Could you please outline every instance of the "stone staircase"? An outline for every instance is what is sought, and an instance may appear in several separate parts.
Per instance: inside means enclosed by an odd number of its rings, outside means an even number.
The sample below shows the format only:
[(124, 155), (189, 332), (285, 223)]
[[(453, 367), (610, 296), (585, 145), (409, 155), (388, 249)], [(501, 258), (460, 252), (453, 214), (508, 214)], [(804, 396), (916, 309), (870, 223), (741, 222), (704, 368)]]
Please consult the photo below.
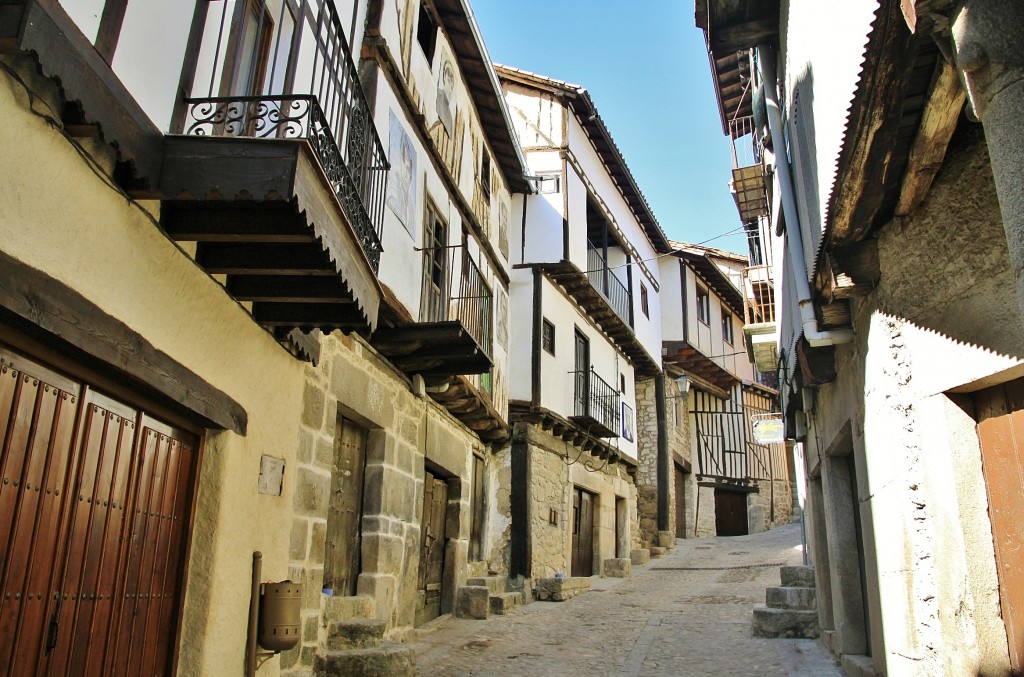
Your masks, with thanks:
[(415, 652), (410, 645), (385, 641), (386, 621), (365, 618), (330, 621), (327, 636), (315, 659), (314, 674), (318, 677), (339, 677), (348, 676), (375, 677), (415, 677)]
[(753, 614), (753, 635), (757, 637), (776, 638), (817, 638), (819, 634), (818, 616), (816, 604), (814, 569), (809, 566), (783, 566), (780, 570), (782, 586), (766, 588), (766, 606), (755, 607)]
[(521, 590), (511, 590), (507, 576), (487, 576), (467, 579), (466, 585), (459, 588), (456, 601), (455, 616), (461, 618), (486, 619), (490, 614), (499, 615), (505, 615), (512, 609), (527, 602), (525, 593)]

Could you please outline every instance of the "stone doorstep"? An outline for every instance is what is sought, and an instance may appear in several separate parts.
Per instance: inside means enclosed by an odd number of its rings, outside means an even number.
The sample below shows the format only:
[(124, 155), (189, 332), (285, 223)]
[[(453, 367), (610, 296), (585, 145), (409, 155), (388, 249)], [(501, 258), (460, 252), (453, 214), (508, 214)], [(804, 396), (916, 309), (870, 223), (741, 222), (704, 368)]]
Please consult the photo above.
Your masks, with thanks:
[(387, 626), (387, 621), (373, 619), (351, 619), (339, 621), (333, 621), (329, 623), (327, 637), (325, 644), (327, 649), (331, 651), (344, 651), (352, 649), (372, 648), (381, 646), (384, 640), (384, 636)]
[(490, 590), (485, 586), (461, 586), (457, 592), (454, 614), (455, 618), (487, 619), (490, 611)]
[(415, 652), (412, 646), (385, 641), (380, 647), (347, 650), (343, 651), (323, 651), (316, 654), (313, 673), (318, 677), (347, 677), (353, 675), (364, 677), (415, 677)]
[(628, 558), (612, 558), (604, 560), (604, 577), (622, 578), (631, 576), (632, 561)]
[(780, 570), (781, 581), (782, 587), (790, 587), (815, 588), (815, 575), (813, 566), (782, 566)]
[(372, 618), (374, 614), (374, 601), (372, 597), (365, 595), (361, 596), (357, 595), (352, 597), (336, 596), (325, 596), (325, 602), (324, 621), (328, 624), (335, 621), (344, 621), (359, 618)]
[(643, 565), (649, 562), (651, 554), (649, 549), (645, 548), (631, 550), (630, 558), (633, 565)]
[(819, 637), (818, 611), (780, 609), (758, 606), (753, 609), (753, 636), (771, 638), (805, 638), (810, 639)]
[(503, 576), (488, 576), (484, 577), (469, 578), (464, 585), (477, 587), (482, 586), (487, 587), (492, 595), (503, 593), (508, 591), (507, 582), (507, 578)]
[(876, 674), (872, 658), (865, 655), (843, 655), (841, 659), (841, 666), (849, 677), (875, 677)]
[(519, 592), (503, 592), (505, 593), (491, 594), (489, 598), (490, 606), (490, 613), (497, 615), (505, 615), (509, 611), (522, 603), (523, 599), (523, 593)]
[(800, 610), (816, 610), (816, 594), (814, 588), (798, 587), (782, 587), (770, 587), (766, 589), (766, 605), (770, 608)]

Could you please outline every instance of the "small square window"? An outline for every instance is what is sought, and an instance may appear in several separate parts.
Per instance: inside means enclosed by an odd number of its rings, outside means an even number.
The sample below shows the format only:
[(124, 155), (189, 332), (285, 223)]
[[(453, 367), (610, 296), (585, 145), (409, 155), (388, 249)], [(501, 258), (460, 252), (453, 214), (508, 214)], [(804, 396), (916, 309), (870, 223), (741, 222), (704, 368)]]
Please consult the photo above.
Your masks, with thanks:
[(645, 317), (649, 318), (648, 299), (648, 292), (646, 287), (640, 282), (640, 291), (641, 309)]
[(546, 319), (543, 319), (542, 330), (542, 346), (545, 351), (552, 355), (555, 355), (555, 328), (553, 324)]
[(547, 175), (540, 175), (537, 181), (537, 188), (539, 193), (544, 194), (556, 194), (560, 192), (560, 176), (556, 174), (551, 174)]
[(696, 307), (697, 319), (706, 325), (709, 325), (710, 315), (710, 301), (708, 291), (702, 287), (698, 285), (696, 291)]
[(723, 340), (730, 345), (733, 345), (733, 319), (731, 314), (723, 310), (722, 313), (722, 330)]

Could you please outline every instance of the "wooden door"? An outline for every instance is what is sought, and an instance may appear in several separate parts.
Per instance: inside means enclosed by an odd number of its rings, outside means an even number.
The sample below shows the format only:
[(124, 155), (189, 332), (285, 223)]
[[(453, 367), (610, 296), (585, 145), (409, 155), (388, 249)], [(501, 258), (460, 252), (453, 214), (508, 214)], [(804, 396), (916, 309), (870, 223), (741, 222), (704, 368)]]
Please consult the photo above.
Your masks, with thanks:
[(1015, 674), (1024, 674), (1024, 547), (1024, 521), (1020, 518), (1024, 504), (1024, 378), (979, 392), (975, 396), (976, 411), (978, 423), (977, 430), (981, 445), (983, 469), (989, 504), (989, 515), (992, 529), (1002, 614), (1007, 636), (1011, 667)]
[(571, 576), (591, 576), (593, 572), (593, 518), (594, 498), (592, 494), (576, 487), (573, 493), (573, 518), (572, 541)]
[(575, 372), (574, 395), (574, 413), (578, 416), (585, 416), (589, 414), (589, 388), (590, 370), (589, 339), (579, 331), (575, 330)]
[(117, 401), (0, 348), (0, 476), (0, 638), (0, 675), (104, 675), (167, 674), (172, 669), (198, 440), (194, 436), (161, 423), (122, 402)]
[(685, 492), (685, 488), (686, 474), (677, 466), (673, 466), (674, 470), (675, 492), (675, 512), (676, 528), (675, 532), (677, 538), (686, 538)]
[(421, 550), (419, 566), (419, 600), (414, 624), (419, 625), (440, 615), (445, 548), (446, 547), (445, 526), (447, 506), (447, 483), (430, 472), (425, 471), (423, 508), (421, 530)]
[(748, 528), (745, 493), (729, 491), (715, 488), (716, 532), (718, 536), (736, 536), (748, 534)]
[(341, 419), (335, 443), (334, 464), (332, 471), (331, 494), (327, 522), (325, 554), (324, 587), (331, 588), (336, 596), (356, 596), (358, 576), (360, 572), (361, 532), (367, 429), (347, 419)]

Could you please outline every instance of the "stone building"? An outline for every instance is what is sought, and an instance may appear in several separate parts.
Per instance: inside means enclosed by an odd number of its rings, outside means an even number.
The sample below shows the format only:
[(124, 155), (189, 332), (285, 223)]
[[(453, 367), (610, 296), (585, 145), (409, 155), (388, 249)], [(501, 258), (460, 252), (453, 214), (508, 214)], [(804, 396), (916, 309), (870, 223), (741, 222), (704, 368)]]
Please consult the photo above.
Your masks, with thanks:
[(637, 476), (644, 434), (650, 432), (650, 419), (636, 416), (653, 392), (650, 383), (660, 377), (660, 284), (656, 259), (669, 245), (585, 88), (519, 70), (499, 66), (498, 73), (538, 193), (514, 198), (522, 226), (513, 230), (511, 300), (513, 317), (511, 359), (517, 366), (509, 386), (512, 439), (508, 450), (511, 473), (510, 574), (532, 578), (602, 575), (609, 560), (625, 560), (641, 541), (637, 521)]
[[(1022, 362), (1021, 261), (1021, 143), (1024, 10), (1020, 3), (996, 0), (918, 2), (872, 1), (841, 3), (697, 0), (695, 17), (707, 40), (725, 133), (754, 146), (748, 189), (752, 203), (760, 186), (771, 230), (785, 237), (775, 251), (776, 311), (760, 330), (761, 357), (777, 363), (788, 438), (802, 443), (808, 479), (807, 530), (816, 571), (818, 615), (824, 641), (852, 674), (933, 675), (1010, 675), (1024, 670), (1024, 605), (1019, 515), (1023, 493), (1019, 441), (1012, 432), (1020, 419)], [(729, 128), (729, 120), (746, 120), (746, 131)]]
[[(467, 578), (504, 569), (508, 473), (509, 235), (514, 194), (529, 192), (522, 154), (509, 125), (504, 100), (472, 17), (462, 2), (197, 1), (185, 11), (178, 4), (18, 0), (0, 11), (0, 108), (3, 112), (0, 223), (0, 435), (5, 441), (0, 490), (0, 550), (6, 553), (0, 622), (12, 638), (0, 652), (1, 674), (232, 674), (255, 665), (258, 582), (286, 580), (301, 584), (298, 622), (280, 630), (298, 641), (263, 669), (299, 672), (343, 670), (346, 632), (367, 627), (379, 638), (399, 638), (419, 623), (450, 609)], [(409, 652), (395, 651), (394, 675), (409, 670)]]

